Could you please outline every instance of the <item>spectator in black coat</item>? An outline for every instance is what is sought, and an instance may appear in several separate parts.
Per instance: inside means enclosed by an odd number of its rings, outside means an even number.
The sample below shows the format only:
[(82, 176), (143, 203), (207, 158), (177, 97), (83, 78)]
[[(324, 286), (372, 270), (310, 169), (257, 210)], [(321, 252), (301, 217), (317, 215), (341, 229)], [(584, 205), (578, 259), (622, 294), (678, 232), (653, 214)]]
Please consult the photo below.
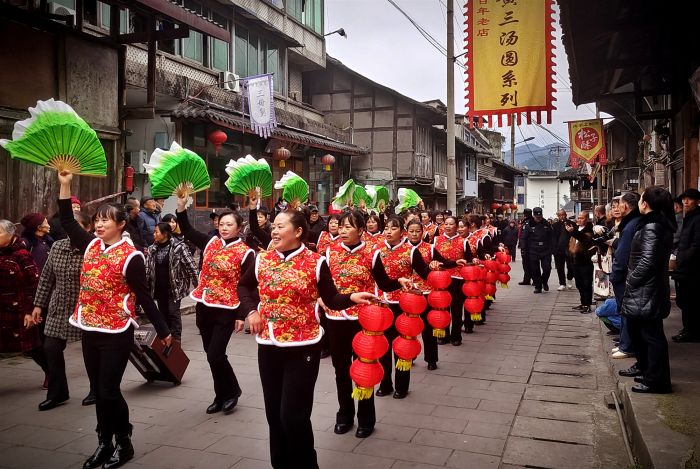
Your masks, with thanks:
[(567, 213), (564, 209), (557, 211), (557, 221), (552, 224), (553, 232), (553, 251), (555, 267), (557, 271), (559, 284), (558, 291), (564, 291), (567, 287), (572, 288), (571, 282), (574, 277), (574, 273), (568, 253), (568, 248), (571, 235), (566, 229)]
[(516, 255), (518, 238), (518, 228), (517, 224), (515, 220), (510, 220), (507, 226), (503, 229), (501, 238), (503, 243), (508, 249), (513, 261), (517, 260), (516, 259)]
[(321, 216), (320, 218), (318, 207), (315, 205), (309, 205), (308, 210), (308, 216), (307, 214), (309, 225), (308, 242), (308, 246), (311, 250), (316, 251), (316, 247), (319, 237), (321, 233), (325, 228), (325, 222)]
[(683, 226), (678, 238), (676, 267), (673, 276), (677, 283), (677, 304), (682, 312), (683, 329), (676, 335), (671, 338), (676, 342), (700, 342), (700, 304), (694, 294), (693, 289), (700, 285), (700, 210), (698, 206), (700, 199), (700, 191), (693, 189), (688, 189), (681, 196), (685, 212), (683, 220)]
[(593, 264), (591, 257), (595, 251), (595, 246), (593, 242), (593, 226), (589, 219), (589, 212), (583, 211), (576, 217), (576, 226), (569, 224), (566, 225), (566, 230), (570, 233), (571, 237), (569, 244), (569, 253), (574, 269), (574, 275), (576, 286), (579, 292), (581, 304), (573, 309), (578, 310), (582, 313), (590, 313), (593, 300)]
[(639, 203), (639, 208), (642, 215), (638, 222), (631, 246), (625, 291), (622, 303), (621, 313), (627, 320), (627, 325), (637, 360), (636, 367), (619, 372), (624, 376), (638, 376), (642, 379), (632, 387), (632, 392), (649, 393), (671, 393), (671, 387), (668, 346), (663, 327), (663, 319), (668, 317), (671, 308), (668, 275), (668, 263), (673, 244), (673, 234), (675, 230), (675, 217), (670, 193), (661, 187), (652, 186), (645, 189)]
[(145, 230), (145, 223), (139, 215), (140, 211), (140, 205), (138, 200), (134, 198), (128, 198), (125, 206), (128, 216), (127, 223), (125, 229), (129, 234), (134, 246), (137, 249), (142, 252), (145, 250), (146, 245), (143, 238), (143, 233)]

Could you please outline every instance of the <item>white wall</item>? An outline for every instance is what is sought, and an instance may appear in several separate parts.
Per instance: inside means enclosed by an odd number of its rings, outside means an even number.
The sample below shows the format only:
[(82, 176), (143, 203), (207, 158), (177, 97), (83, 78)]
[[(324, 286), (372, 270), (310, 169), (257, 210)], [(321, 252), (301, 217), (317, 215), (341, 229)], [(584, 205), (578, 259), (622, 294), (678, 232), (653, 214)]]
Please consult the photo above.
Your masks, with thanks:
[(566, 196), (566, 200), (570, 200), (570, 186), (567, 180), (559, 183), (559, 205), (557, 205), (557, 181), (556, 177), (538, 177), (528, 176), (526, 180), (527, 193), (526, 202), (527, 208), (542, 207), (544, 218), (556, 217), (556, 211), (566, 203), (564, 196)]

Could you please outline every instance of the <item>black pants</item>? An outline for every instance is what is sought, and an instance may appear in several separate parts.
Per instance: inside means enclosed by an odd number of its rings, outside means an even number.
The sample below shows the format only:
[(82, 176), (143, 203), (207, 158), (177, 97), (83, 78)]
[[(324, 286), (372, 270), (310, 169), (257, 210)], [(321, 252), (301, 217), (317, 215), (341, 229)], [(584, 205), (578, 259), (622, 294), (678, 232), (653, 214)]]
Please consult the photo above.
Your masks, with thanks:
[(47, 336), (45, 338), (43, 349), (46, 360), (48, 372), (48, 389), (46, 399), (63, 400), (69, 398), (69, 391), (65, 368), (64, 350), (65, 350), (67, 341), (59, 338)]
[(318, 469), (311, 420), (315, 385), (318, 374), (320, 361), (320, 350), (318, 344), (295, 347), (278, 347), (270, 345), (258, 345), (259, 371), (262, 385), (266, 416), (269, 425), (271, 465), (276, 469), (284, 468), (295, 469)]
[(530, 266), (529, 274), (532, 280), (535, 289), (541, 289), (544, 284), (548, 284), (549, 277), (551, 272), (551, 253), (543, 254), (532, 252), (528, 254)]
[(127, 403), (121, 393), (120, 385), (134, 340), (134, 329), (131, 325), (126, 331), (117, 334), (88, 331), (84, 331), (82, 335), (82, 345), (84, 362), (90, 383), (90, 388), (95, 391), (96, 401), (97, 428), (99, 432), (109, 435), (125, 435), (131, 433), (131, 426), (129, 422), (129, 411)]
[(590, 306), (593, 302), (593, 264), (589, 262), (574, 264), (574, 275), (576, 286), (579, 292), (580, 296), (581, 305)]
[(428, 363), (438, 363), (438, 350), (437, 339), (433, 334), (433, 328), (427, 320), (427, 316), (431, 309), (429, 305), (421, 315), (424, 325), (422, 333), (423, 347), (424, 361)]
[[(336, 415), (336, 423), (349, 424), (354, 424), (355, 409), (354, 400), (352, 396), (353, 385), (350, 376), (350, 368), (354, 355), (352, 347), (352, 341), (356, 334), (362, 330), (358, 320), (336, 320), (326, 319), (326, 326), (332, 362), (335, 372), (335, 377), (339, 409)], [(373, 428), (376, 422), (373, 394), (369, 399), (358, 400), (357, 414), (359, 426)]]
[(687, 333), (694, 336), (700, 336), (700, 309), (698, 305), (697, 299), (694, 295), (693, 288), (697, 288), (698, 284), (698, 278), (692, 279), (681, 279), (676, 282), (676, 302), (682, 313), (682, 320), (683, 330)]
[(464, 311), (464, 305), (465, 297), (462, 290), (463, 280), (452, 278), (449, 290), (451, 297), (450, 311), (451, 315), (451, 325), (446, 328), (446, 337), (453, 341), (462, 341), (461, 330), (463, 325), (469, 330), (473, 330), (473, 322), (469, 314)]
[(177, 340), (181, 342), (182, 330), (182, 323), (180, 310), (181, 300), (173, 301), (169, 295), (164, 296), (158, 296), (155, 298), (159, 311), (162, 313), (171, 332), (173, 339)]
[(523, 282), (528, 284), (531, 282), (530, 265), (529, 255), (527, 251), (521, 250), (521, 260), (524, 273), (523, 278)]
[(632, 342), (638, 369), (643, 372), (644, 382), (650, 387), (662, 390), (670, 390), (671, 385), (668, 346), (664, 332), (662, 319), (646, 320), (627, 317), (627, 325)]
[(511, 261), (514, 262), (516, 261), (517, 253), (517, 244), (512, 244), (514, 245), (507, 245), (508, 250), (510, 255), (511, 255)]
[[(399, 336), (394, 324), (385, 331), (385, 335), (390, 345), (388, 352), (379, 360), (384, 370), (384, 375), (380, 385), (381, 390), (388, 392), (395, 387), (396, 391), (403, 393), (407, 393), (410, 383), (410, 371), (401, 371), (395, 368), (395, 364), (399, 357), (393, 355), (392, 345), (395, 338)], [(391, 303), (390, 307), (394, 315), (394, 319), (399, 316), (402, 312), (398, 304)], [(394, 372), (395, 384), (392, 380), (392, 370)]]
[(555, 267), (558, 275), (559, 285), (566, 285), (567, 281), (571, 281), (574, 277), (574, 273), (571, 265), (570, 260), (566, 253), (554, 253), (554, 259)]
[(44, 373), (48, 374), (48, 367), (44, 351), (42, 345), (24, 353), (24, 355), (30, 358), (41, 368)]
[(196, 308), (196, 324), (200, 332), (204, 351), (206, 352), (214, 384), (215, 402), (222, 403), (227, 400), (237, 397), (241, 394), (240, 386), (226, 354), (226, 349), (235, 327), (236, 312), (232, 310), (210, 307), (198, 302)]

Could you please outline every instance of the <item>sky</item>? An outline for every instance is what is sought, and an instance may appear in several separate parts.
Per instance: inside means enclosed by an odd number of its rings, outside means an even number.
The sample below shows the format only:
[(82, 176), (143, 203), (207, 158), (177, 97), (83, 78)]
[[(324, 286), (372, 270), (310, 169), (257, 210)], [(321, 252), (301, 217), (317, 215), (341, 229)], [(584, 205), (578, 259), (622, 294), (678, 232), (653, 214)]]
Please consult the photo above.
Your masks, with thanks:
[[(446, 85), (447, 69), (445, 56), (430, 44), (409, 21), (388, 0), (325, 0), (325, 30), (330, 32), (342, 27), (347, 34), (347, 39), (335, 34), (327, 36), (327, 53), (349, 67), (374, 81), (394, 89), (398, 92), (419, 101), (439, 99), (446, 103)], [(591, 104), (576, 107), (572, 101), (567, 57), (562, 43), (557, 4), (556, 9), (555, 37), (556, 109), (552, 115), (552, 125), (542, 124), (562, 139), (568, 141), (566, 121), (595, 117), (595, 107)], [(393, 0), (399, 6), (444, 47), (446, 43), (446, 0)], [(529, 137), (536, 137), (531, 143), (541, 146), (557, 142), (555, 138), (536, 126), (523, 123), (516, 131), (516, 144)], [(455, 55), (464, 52), (464, 0), (455, 0)], [(465, 114), (464, 69), (455, 65), (455, 111), (459, 114)], [(504, 149), (508, 150), (510, 143), (510, 128), (499, 128), (506, 139)]]

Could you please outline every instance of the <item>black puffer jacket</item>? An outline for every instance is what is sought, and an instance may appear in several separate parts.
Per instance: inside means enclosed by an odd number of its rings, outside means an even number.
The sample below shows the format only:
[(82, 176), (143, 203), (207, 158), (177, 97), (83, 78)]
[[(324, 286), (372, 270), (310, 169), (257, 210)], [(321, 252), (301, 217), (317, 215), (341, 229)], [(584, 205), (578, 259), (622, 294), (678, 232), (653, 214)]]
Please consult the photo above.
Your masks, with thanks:
[(621, 314), (629, 318), (644, 320), (659, 319), (665, 318), (669, 315), (671, 306), (668, 273), (668, 263), (673, 245), (673, 236), (675, 229), (671, 221), (660, 213), (652, 212), (640, 217), (631, 245), (624, 297), (622, 301)]
[(700, 208), (696, 208), (686, 214), (683, 220), (683, 226), (680, 233), (677, 249), (677, 263), (674, 278), (681, 280), (692, 280), (697, 281), (700, 276)]

